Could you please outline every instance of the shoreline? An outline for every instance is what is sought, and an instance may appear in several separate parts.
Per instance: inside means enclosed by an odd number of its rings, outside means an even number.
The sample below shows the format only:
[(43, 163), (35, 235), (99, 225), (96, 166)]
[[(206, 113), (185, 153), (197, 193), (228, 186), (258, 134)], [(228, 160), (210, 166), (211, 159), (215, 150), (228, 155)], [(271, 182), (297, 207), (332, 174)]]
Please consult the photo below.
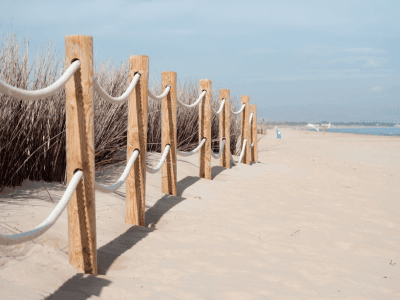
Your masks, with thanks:
[[(396, 128), (398, 127), (333, 127), (330, 128), (325, 131), (325, 133), (342, 133), (349, 134), (364, 135), (381, 136), (396, 137), (400, 137), (400, 127), (397, 134), (371, 134), (367, 133), (349, 132), (331, 131), (329, 131), (333, 129), (334, 130), (337, 128), (338, 130), (343, 129), (350, 129), (348, 130), (355, 129), (368, 129), (391, 128)], [(291, 128), (294, 130), (309, 131), (315, 131), (317, 130), (298, 129)], [(318, 132), (322, 133), (323, 132), (322, 129)]]

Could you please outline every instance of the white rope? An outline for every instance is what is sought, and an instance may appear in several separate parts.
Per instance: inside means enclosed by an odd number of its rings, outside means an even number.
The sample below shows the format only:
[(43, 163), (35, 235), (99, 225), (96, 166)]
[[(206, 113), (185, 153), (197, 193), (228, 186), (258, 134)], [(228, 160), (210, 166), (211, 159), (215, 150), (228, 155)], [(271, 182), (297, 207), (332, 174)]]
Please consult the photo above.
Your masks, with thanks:
[(214, 154), (214, 153), (212, 150), (211, 153), (212, 157), (216, 159), (220, 158), (220, 156), (221, 156), (223, 152), (223, 147), (224, 149), (226, 139), (224, 138), (223, 137), (222, 143), (220, 147), (219, 153), (218, 154)]
[(230, 154), (230, 158), (234, 166), (237, 166), (238, 163), (235, 162), (233, 157), (231, 153)]
[(195, 103), (189, 105), (182, 102), (178, 99), (177, 100), (178, 105), (183, 106), (181, 107), (191, 108), (197, 106), (200, 102), (205, 96), (206, 95), (206, 91), (204, 90), (200, 95), (198, 99), (195, 102)]
[(20, 89), (12, 86), (8, 84), (0, 79), (0, 91), (4, 94), (21, 100), (25, 100), (32, 101), (40, 99), (45, 98), (52, 95), (57, 92), (60, 88), (66, 84), (66, 83), (80, 67), (81, 63), (79, 60), (73, 62), (70, 66), (60, 78), (54, 83), (48, 87), (38, 90), (33, 91)]
[(241, 155), (240, 155), (238, 163), (241, 163), (245, 152), (245, 150), (247, 139), (244, 139), (242, 148)]
[(167, 86), (162, 94), (158, 96), (154, 95), (149, 89), (148, 93), (149, 97), (153, 99), (154, 100), (161, 100), (168, 94), (171, 89), (171, 86), (167, 85)]
[(241, 108), (239, 108), (241, 109), (236, 112), (232, 112), (234, 111), (230, 110), (231, 113), (236, 115), (241, 113), (244, 109), (246, 105), (247, 104), (243, 104)]
[(110, 103), (114, 104), (118, 104), (123, 102), (127, 100), (134, 89), (140, 78), (141, 73), (136, 73), (127, 89), (121, 96), (117, 97), (113, 97), (107, 94), (105, 90), (101, 87), (95, 78), (94, 77), (93, 84), (94, 86), (97, 91), (103, 99)]
[(252, 123), (253, 113), (251, 113), (249, 119), (249, 125), (251, 126)]
[(158, 172), (161, 168), (167, 156), (170, 149), (170, 145), (166, 145), (165, 149), (164, 150), (163, 154), (160, 161), (157, 166), (153, 169), (147, 166), (146, 167), (146, 171), (153, 174)]
[(236, 167), (240, 162), (241, 164), (245, 150), (245, 146), (246, 146), (247, 139), (244, 139), (242, 148), (241, 153), (239, 159), (239, 161), (237, 162), (234, 161), (232, 154), (230, 154), (231, 158), (231, 160)]
[(79, 182), (83, 176), (83, 171), (80, 170), (75, 173), (70, 182), (63, 196), (59, 202), (47, 218), (40, 224), (34, 229), (29, 231), (13, 235), (0, 235), (0, 245), (5, 246), (20, 244), (34, 239), (38, 237), (48, 230), (55, 222), (59, 217), (68, 204)]
[[(249, 122), (250, 128), (251, 129), (253, 114), (254, 113), (251, 113), (249, 118)], [(254, 145), (254, 144), (253, 142), (250, 146), (252, 149)]]
[(216, 114), (220, 114), (222, 112), (225, 102), (225, 98), (223, 98), (221, 102), (220, 108), (216, 111), (213, 109), (214, 113)]
[(203, 138), (201, 142), (196, 148), (191, 151), (187, 152), (182, 152), (178, 150), (177, 153), (177, 155), (187, 157), (192, 155), (199, 151), (206, 141), (208, 139), (204, 138)]
[(130, 171), (133, 166), (135, 161), (139, 154), (139, 150), (135, 149), (132, 154), (122, 174), (116, 183), (110, 186), (103, 185), (99, 183), (95, 182), (94, 187), (95, 185), (95, 189), (99, 190), (106, 193), (111, 193), (116, 191), (125, 181)]

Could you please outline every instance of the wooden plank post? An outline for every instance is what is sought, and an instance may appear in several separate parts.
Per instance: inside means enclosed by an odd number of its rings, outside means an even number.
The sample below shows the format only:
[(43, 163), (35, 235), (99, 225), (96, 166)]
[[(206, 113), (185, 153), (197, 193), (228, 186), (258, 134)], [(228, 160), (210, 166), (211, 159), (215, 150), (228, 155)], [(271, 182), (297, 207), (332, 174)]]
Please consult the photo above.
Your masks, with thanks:
[(177, 101), (176, 96), (177, 74), (176, 72), (162, 72), (162, 84), (163, 90), (167, 85), (171, 86), (171, 89), (167, 96), (162, 101), (162, 153), (166, 146), (170, 144), (170, 149), (162, 168), (162, 193), (168, 194), (176, 196), (177, 194), (177, 139), (176, 116), (176, 103)]
[(266, 134), (265, 127), (265, 123), (264, 125), (265, 121), (265, 118), (263, 118), (262, 125), (262, 127), (261, 125), (262, 130), (261, 134), (265, 135)]
[(250, 128), (249, 124), (250, 108), (250, 96), (246, 95), (242, 96), (241, 97), (241, 103), (246, 105), (242, 113), (241, 114), (241, 145), (243, 145), (244, 138), (245, 139), (247, 139), (245, 150), (242, 163), (244, 163), (250, 165), (250, 146), (251, 142), (250, 137)]
[(127, 160), (129, 161), (130, 157), (136, 148), (140, 151), (139, 155), (134, 164), (127, 178), (126, 191), (126, 214), (125, 223), (134, 225), (145, 226), (145, 197), (146, 175), (146, 161), (147, 139), (147, 122), (148, 100), (148, 92), (149, 60), (148, 56), (142, 55), (130, 56), (129, 63), (129, 77), (131, 81), (133, 77), (138, 71), (141, 75), (140, 78), (134, 90), (129, 96), (128, 113), (127, 151)]
[(251, 149), (251, 161), (258, 163), (258, 153), (257, 140), (258, 136), (257, 131), (257, 107), (255, 104), (251, 104), (250, 107), (250, 113), (253, 113), (252, 123), (250, 128), (251, 134), (251, 141), (250, 145), (252, 143), (254, 144), (252, 148)]
[(66, 145), (67, 167), (67, 178), (68, 184), (73, 176), (75, 171), (79, 169), (83, 171), (83, 178), (79, 183), (72, 197), (68, 206), (69, 261), (72, 266), (79, 272), (95, 275), (97, 274), (97, 255), (94, 180), (95, 180), (94, 140), (93, 99), (93, 37), (84, 35), (65, 36), (66, 62), (67, 69), (74, 60), (78, 60), (82, 63), (80, 67), (66, 84)]
[(219, 89), (220, 99), (220, 104), (224, 98), (225, 100), (225, 104), (223, 109), (220, 115), (219, 121), (220, 127), (220, 143), (222, 143), (222, 139), (225, 138), (225, 146), (222, 154), (220, 158), (220, 162), (221, 166), (226, 168), (230, 168), (230, 89)]
[(200, 150), (200, 159), (199, 178), (212, 179), (211, 174), (211, 108), (212, 84), (211, 80), (207, 79), (201, 79), (200, 82), (200, 93), (205, 90), (206, 94), (202, 101), (200, 102), (199, 106), (199, 144), (203, 138), (207, 139), (204, 145)]

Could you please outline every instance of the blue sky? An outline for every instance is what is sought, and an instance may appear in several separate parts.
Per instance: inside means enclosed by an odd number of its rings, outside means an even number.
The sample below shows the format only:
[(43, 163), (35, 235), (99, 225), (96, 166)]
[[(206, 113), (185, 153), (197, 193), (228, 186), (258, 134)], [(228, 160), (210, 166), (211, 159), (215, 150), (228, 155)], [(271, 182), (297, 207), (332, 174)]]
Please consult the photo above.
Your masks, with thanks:
[(176, 71), (180, 80), (190, 77), (199, 79), (207, 78), (212, 80), (214, 88), (229, 88), (232, 96), (250, 95), (250, 102), (258, 105), (258, 116), (271, 121), (383, 121), (400, 122), (400, 1), (328, 0), (235, 1), (183, 0), (129, 1), (119, 0), (109, 1), (53, 1), (0, 0), (0, 34), (9, 31), (12, 17), (12, 31), (22, 37), (29, 34), (31, 53), (51, 38), (55, 47), (64, 55), (64, 35), (82, 34), (93, 35), (95, 58), (101, 61), (111, 59), (117, 64), (128, 59), (129, 55), (144, 54), (149, 56), (151, 75), (161, 77), (161, 71)]

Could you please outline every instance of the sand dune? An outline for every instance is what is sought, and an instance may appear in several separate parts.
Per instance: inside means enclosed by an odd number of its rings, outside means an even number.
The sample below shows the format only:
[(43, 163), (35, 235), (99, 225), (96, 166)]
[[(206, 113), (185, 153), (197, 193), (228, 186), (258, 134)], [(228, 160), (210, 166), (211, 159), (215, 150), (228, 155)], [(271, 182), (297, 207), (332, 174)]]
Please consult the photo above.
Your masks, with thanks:
[[(400, 188), (400, 138), (333, 133), (311, 132), (281, 129), (282, 139), (277, 139), (273, 130), (259, 142), (259, 163), (224, 169), (213, 159), (213, 181), (198, 178), (198, 154), (188, 158), (180, 159), (178, 165), (179, 196), (175, 197), (161, 194), (161, 174), (147, 175), (146, 228), (132, 227), (124, 223), (125, 209), (125, 185), (112, 195), (96, 192), (96, 207), (99, 275), (93, 276), (75, 273), (68, 263), (67, 222), (66, 212), (44, 236), (28, 244), (0, 249), (0, 299), (400, 299)], [(27, 182), (22, 188), (4, 190), (0, 199), (0, 233), (5, 234), (32, 229), (44, 219), (55, 205), (62, 195), (65, 187), (57, 184)], [(114, 182), (123, 170), (121, 166), (97, 174), (97, 179), (103, 183)]]

